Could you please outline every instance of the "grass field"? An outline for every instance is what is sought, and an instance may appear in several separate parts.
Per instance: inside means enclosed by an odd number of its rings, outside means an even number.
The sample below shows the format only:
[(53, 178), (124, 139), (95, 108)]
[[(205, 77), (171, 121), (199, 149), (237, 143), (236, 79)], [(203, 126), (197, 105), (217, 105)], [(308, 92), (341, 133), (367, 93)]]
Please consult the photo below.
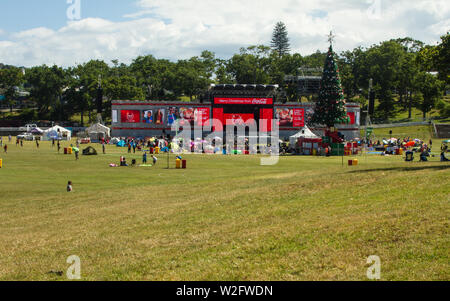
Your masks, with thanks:
[[(140, 154), (128, 156), (125, 149), (109, 146), (106, 155), (82, 157), (76, 162), (74, 156), (58, 154), (49, 142), (42, 142), (39, 151), (33, 142), (26, 142), (23, 148), (9, 145), (8, 154), (0, 153), (4, 165), (0, 172), (0, 280), (66, 280), (65, 275), (59, 276), (49, 271), (67, 271), (67, 256), (76, 255), (81, 259), (82, 280), (366, 280), (367, 257), (374, 254), (381, 258), (381, 280), (450, 280), (450, 240), (449, 231), (450, 201), (450, 164), (438, 162), (438, 157), (427, 163), (404, 162), (401, 157), (359, 156), (359, 166), (342, 166), (342, 157), (281, 157), (279, 163), (273, 166), (260, 166), (258, 156), (187, 155), (188, 170), (166, 169), (166, 155), (160, 155), (158, 164), (152, 168), (136, 167), (109, 168), (108, 163), (118, 163), (120, 154), (124, 154), (129, 162), (134, 157), (140, 162)], [(65, 192), (68, 179), (74, 182), (74, 193)], [(173, 154), (169, 165), (175, 166)]]

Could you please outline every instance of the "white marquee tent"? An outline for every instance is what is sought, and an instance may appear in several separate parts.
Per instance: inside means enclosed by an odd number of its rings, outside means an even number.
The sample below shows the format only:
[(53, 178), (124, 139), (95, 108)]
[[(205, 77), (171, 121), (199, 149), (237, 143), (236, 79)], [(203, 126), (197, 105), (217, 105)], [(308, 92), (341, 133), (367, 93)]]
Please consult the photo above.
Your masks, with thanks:
[(99, 123), (95, 123), (97, 124), (94, 124), (85, 130), (90, 137), (92, 135), (90, 134), (97, 135), (103, 133), (105, 137), (110, 137), (111, 129)]
[(298, 133), (290, 137), (290, 145), (295, 145), (299, 138), (314, 139), (316, 139), (321, 138), (316, 135), (305, 125)]
[(57, 125), (53, 127), (48, 129), (43, 132), (42, 140), (45, 141), (49, 141), (53, 139), (58, 140), (65, 140), (70, 141), (71, 139), (71, 131), (64, 128), (60, 126)]

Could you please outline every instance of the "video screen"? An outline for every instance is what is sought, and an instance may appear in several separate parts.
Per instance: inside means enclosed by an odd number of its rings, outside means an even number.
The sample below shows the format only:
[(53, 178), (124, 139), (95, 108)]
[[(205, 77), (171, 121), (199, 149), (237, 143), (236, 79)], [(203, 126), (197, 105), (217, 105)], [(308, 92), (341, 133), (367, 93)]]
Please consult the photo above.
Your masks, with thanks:
[(124, 123), (139, 123), (140, 121), (140, 116), (141, 112), (138, 110), (122, 110), (121, 113), (121, 122)]

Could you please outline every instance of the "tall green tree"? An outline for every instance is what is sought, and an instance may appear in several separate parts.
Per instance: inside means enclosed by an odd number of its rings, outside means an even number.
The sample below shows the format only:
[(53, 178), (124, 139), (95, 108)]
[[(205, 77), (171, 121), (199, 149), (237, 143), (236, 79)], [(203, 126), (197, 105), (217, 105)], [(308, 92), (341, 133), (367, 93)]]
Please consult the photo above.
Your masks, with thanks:
[(17, 88), (22, 84), (24, 79), (22, 69), (14, 67), (9, 67), (11, 68), (0, 69), (0, 94), (3, 94), (5, 98), (5, 101), (9, 104), (11, 113), (12, 112), (14, 101), (17, 96)]
[(416, 78), (417, 84), (417, 89), (420, 94), (421, 99), (417, 107), (422, 111), (424, 120), (426, 118), (426, 114), (432, 110), (443, 93), (444, 82), (440, 81), (437, 77), (429, 73), (425, 72), (421, 72)]
[(348, 119), (345, 106), (346, 103), (340, 79), (338, 67), (336, 63), (335, 56), (331, 44), (325, 61), (318, 101), (315, 106), (315, 111), (312, 119), (312, 123), (325, 125), (329, 128), (334, 126), (336, 124), (346, 122)]
[(443, 81), (448, 85), (450, 85), (450, 33), (446, 33), (448, 34), (441, 36), (441, 42), (436, 48), (436, 52), (433, 58), (433, 61), (436, 69), (439, 73), (439, 79)]
[(277, 53), (279, 57), (281, 57), (289, 53), (290, 49), (290, 45), (286, 26), (283, 22), (279, 22), (275, 25), (272, 36), (271, 45), (272, 49)]
[(227, 65), (227, 70), (232, 76), (235, 82), (239, 84), (270, 84), (270, 77), (268, 73), (271, 64), (270, 53), (270, 47), (262, 45), (254, 45), (249, 47), (240, 49), (240, 53), (233, 56), (229, 61)]
[(63, 90), (67, 83), (67, 74), (64, 69), (55, 65), (51, 67), (44, 65), (35, 67), (27, 69), (25, 77), (27, 83), (31, 85), (31, 99), (35, 101), (38, 107), (38, 116), (44, 119), (58, 116), (58, 113), (62, 113), (61, 102)]

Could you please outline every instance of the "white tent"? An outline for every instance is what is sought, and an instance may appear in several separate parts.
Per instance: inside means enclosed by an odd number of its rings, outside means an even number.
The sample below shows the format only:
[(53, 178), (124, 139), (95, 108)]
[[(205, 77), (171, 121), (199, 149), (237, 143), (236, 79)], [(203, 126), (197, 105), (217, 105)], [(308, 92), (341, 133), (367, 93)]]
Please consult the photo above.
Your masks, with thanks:
[(53, 127), (48, 129), (43, 132), (42, 140), (45, 141), (49, 141), (53, 139), (65, 140), (70, 141), (71, 139), (71, 131), (64, 128), (60, 126), (57, 125)]
[(316, 139), (321, 138), (316, 135), (305, 125), (298, 133), (290, 137), (290, 145), (293, 146), (297, 142), (299, 138)]
[(89, 137), (94, 140), (98, 140), (101, 137), (105, 137), (103, 138), (110, 137), (111, 129), (99, 123), (96, 123), (86, 129), (86, 131)]

